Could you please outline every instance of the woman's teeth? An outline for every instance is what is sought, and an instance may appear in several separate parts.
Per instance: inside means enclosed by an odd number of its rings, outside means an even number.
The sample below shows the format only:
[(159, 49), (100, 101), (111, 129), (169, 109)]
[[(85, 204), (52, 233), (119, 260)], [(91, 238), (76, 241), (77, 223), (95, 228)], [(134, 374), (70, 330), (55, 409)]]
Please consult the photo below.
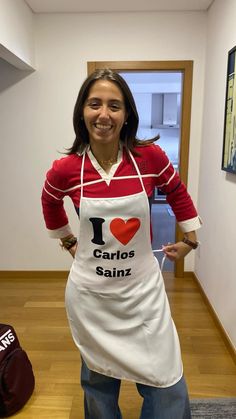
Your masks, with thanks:
[(110, 123), (109, 125), (99, 124), (95, 124), (95, 127), (102, 130), (109, 130), (111, 127)]

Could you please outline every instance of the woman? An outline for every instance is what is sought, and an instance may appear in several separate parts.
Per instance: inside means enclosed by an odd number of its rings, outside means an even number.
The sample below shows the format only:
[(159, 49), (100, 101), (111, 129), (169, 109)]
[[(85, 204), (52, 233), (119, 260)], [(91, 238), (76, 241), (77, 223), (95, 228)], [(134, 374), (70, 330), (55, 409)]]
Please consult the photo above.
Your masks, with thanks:
[[(192, 201), (179, 177), (163, 151), (153, 143), (157, 138), (144, 142), (137, 140), (138, 115), (132, 95), (126, 83), (120, 75), (108, 69), (96, 71), (86, 79), (81, 88), (75, 105), (73, 122), (76, 138), (67, 156), (54, 162), (48, 173), (42, 197), (45, 222), (51, 236), (60, 239), (62, 247), (68, 250), (74, 258), (66, 289), (66, 307), (73, 338), (82, 356), (81, 382), (85, 395), (85, 419), (110, 419), (122, 417), (118, 404), (120, 379), (134, 381), (143, 400), (141, 419), (187, 419), (191, 418), (188, 396), (184, 378), (178, 337), (171, 315), (160, 268), (151, 248), (150, 203), (155, 186), (160, 188), (166, 195), (184, 235), (183, 241), (163, 247), (163, 251), (168, 258), (175, 261), (185, 256), (198, 245), (195, 230), (200, 227), (200, 221)], [(72, 200), (80, 219), (78, 240), (71, 231), (63, 205), (63, 199), (67, 194)]]

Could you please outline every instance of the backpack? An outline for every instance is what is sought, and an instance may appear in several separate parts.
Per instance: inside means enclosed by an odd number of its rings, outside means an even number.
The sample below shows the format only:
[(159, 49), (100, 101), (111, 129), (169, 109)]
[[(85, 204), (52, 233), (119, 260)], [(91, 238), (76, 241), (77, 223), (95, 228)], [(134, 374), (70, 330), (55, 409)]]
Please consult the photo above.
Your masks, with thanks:
[(25, 351), (21, 347), (14, 329), (12, 326), (4, 324), (0, 324), (0, 417), (6, 417), (12, 415), (23, 407), (33, 393), (35, 381), (31, 363)]

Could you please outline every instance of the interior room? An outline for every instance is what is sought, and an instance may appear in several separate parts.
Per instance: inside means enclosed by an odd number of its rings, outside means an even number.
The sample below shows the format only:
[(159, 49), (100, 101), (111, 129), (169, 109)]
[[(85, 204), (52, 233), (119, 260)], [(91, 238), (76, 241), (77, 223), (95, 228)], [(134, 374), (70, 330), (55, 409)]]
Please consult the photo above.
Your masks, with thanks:
[[(72, 259), (68, 252), (61, 250), (59, 242), (48, 237), (41, 209), (41, 194), (46, 174), (54, 160), (62, 158), (75, 139), (72, 118), (74, 106), (80, 86), (88, 75), (89, 62), (96, 68), (103, 62), (117, 68), (131, 86), (141, 119), (138, 134), (143, 139), (160, 133), (161, 137), (157, 143), (165, 150), (176, 170), (184, 175), (187, 188), (202, 220), (202, 227), (197, 231), (198, 248), (185, 256), (181, 278), (175, 265), (167, 260), (163, 274), (166, 290), (182, 348), (185, 375), (191, 399), (236, 399), (236, 336), (235, 317), (236, 273), (234, 260), (236, 229), (235, 217), (236, 199), (236, 174), (221, 170), (225, 119), (227, 62), (229, 52), (236, 44), (236, 2), (232, 0), (146, 0), (120, 1), (116, 4), (103, 0), (98, 3), (56, 0), (0, 0), (0, 115), (1, 219), (2, 243), (0, 259), (0, 322), (13, 326), (32, 363), (35, 375), (35, 389), (31, 398), (17, 416), (23, 419), (54, 416), (63, 419), (83, 418), (83, 396), (80, 384), (80, 355), (72, 340), (66, 316), (64, 298), (65, 286)], [(175, 218), (164, 197), (156, 190), (151, 220), (159, 241), (153, 241), (153, 248), (161, 246), (164, 242), (174, 242), (180, 238)], [(177, 62), (192, 62), (191, 90), (182, 91), (184, 72), (159, 72), (140, 81), (140, 74), (132, 71), (132, 63), (158, 63), (159, 66)], [(137, 419), (141, 403), (132, 383), (125, 383), (121, 390), (121, 406), (125, 419)], [(74, 234), (78, 234), (78, 217), (70, 200), (66, 198), (65, 206)], [(189, 126), (184, 125), (181, 111), (188, 98)], [(180, 144), (182, 136), (188, 139), (184, 154)]]

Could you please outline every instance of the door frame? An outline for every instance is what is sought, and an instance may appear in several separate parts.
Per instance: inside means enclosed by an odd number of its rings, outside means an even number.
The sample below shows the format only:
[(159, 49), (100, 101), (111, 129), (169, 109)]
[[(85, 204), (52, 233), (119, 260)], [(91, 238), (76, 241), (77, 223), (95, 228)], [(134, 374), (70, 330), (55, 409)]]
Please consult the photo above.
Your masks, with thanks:
[[(118, 71), (165, 71), (169, 72), (174, 71), (179, 71), (183, 73), (182, 96), (181, 128), (180, 131), (179, 158), (179, 173), (182, 181), (187, 185), (188, 173), (189, 148), (190, 134), (191, 111), (192, 89), (193, 67), (193, 61), (189, 60), (185, 60), (181, 61), (103, 61), (87, 62), (87, 71), (89, 76), (95, 69), (109, 68)], [(175, 263), (175, 277), (184, 277), (184, 260), (180, 260)], [(182, 239), (183, 235), (177, 223), (176, 224), (176, 234), (175, 232), (176, 241), (180, 241)]]

